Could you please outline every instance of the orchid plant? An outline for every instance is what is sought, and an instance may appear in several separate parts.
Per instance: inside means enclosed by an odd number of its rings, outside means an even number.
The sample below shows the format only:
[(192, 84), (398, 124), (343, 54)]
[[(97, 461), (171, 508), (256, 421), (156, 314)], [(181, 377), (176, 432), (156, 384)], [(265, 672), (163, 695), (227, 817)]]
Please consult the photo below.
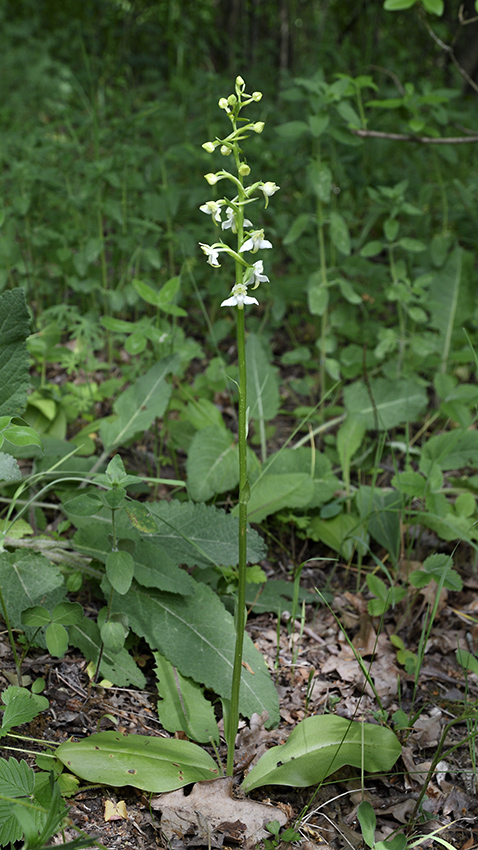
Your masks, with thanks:
[(199, 209), (210, 216), (223, 235), (228, 230), (237, 238), (235, 248), (221, 238), (212, 244), (199, 243), (209, 265), (216, 269), (221, 266), (219, 256), (226, 253), (235, 262), (235, 282), (228, 298), (220, 306), (236, 308), (237, 324), (238, 384), (238, 446), (239, 468), (239, 547), (238, 588), (235, 619), (236, 639), (230, 703), (225, 720), (225, 731), (227, 746), (227, 775), (233, 775), (234, 747), (239, 721), (239, 698), (242, 664), (244, 632), (246, 623), (246, 551), (247, 505), (250, 490), (247, 475), (247, 429), (245, 327), (244, 306), (260, 304), (256, 298), (248, 293), (257, 289), (261, 283), (270, 281), (264, 270), (263, 260), (249, 260), (249, 255), (273, 246), (265, 236), (263, 229), (254, 229), (254, 225), (245, 215), (245, 210), (263, 194), (266, 208), (271, 196), (281, 188), (273, 182), (257, 181), (245, 186), (244, 179), (250, 176), (251, 170), (244, 158), (240, 143), (252, 133), (263, 133), (264, 121), (250, 122), (239, 116), (245, 105), (262, 100), (262, 92), (256, 91), (250, 95), (245, 92), (245, 82), (240, 75), (235, 80), (235, 94), (219, 99), (219, 107), (225, 111), (232, 125), (232, 130), (225, 138), (203, 143), (203, 149), (212, 154), (218, 149), (224, 157), (233, 156), (234, 172), (222, 169), (204, 176), (208, 184), (213, 187), (225, 178), (234, 186), (234, 197), (206, 201)]

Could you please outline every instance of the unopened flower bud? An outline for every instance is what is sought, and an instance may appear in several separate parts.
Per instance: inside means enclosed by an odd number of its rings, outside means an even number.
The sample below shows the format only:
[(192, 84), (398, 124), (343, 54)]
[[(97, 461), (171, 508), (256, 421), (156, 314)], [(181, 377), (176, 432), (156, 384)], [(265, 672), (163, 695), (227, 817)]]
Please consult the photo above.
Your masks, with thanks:
[(208, 142), (202, 144), (202, 148), (208, 152), (210, 153), (214, 152), (215, 148), (215, 144), (212, 142), (208, 141)]
[(240, 87), (244, 87), (245, 86), (245, 82), (242, 76), (238, 75), (236, 78), (236, 85)]
[(225, 145), (222, 145), (220, 149), (220, 153), (224, 156), (227, 156), (231, 154), (231, 152), (232, 152), (230, 147), (224, 144)]
[(246, 177), (250, 174), (251, 170), (249, 166), (245, 163), (241, 163), (238, 170), (239, 174), (243, 177)]
[(260, 122), (255, 122), (252, 129), (257, 133), (262, 133), (263, 130), (265, 125), (265, 122), (259, 121)]
[(218, 182), (218, 178), (216, 174), (212, 173), (209, 173), (205, 175), (204, 176), (207, 181), (211, 186), (216, 184)]
[(228, 101), (226, 98), (222, 97), (219, 100), (218, 104), (221, 109), (227, 109), (228, 107)]
[(258, 91), (256, 91), (252, 93), (252, 97), (253, 101), (258, 102), (262, 99), (263, 95), (262, 92)]
[(231, 106), (235, 106), (237, 102), (237, 97), (233, 94), (231, 94), (227, 99), (228, 105)]

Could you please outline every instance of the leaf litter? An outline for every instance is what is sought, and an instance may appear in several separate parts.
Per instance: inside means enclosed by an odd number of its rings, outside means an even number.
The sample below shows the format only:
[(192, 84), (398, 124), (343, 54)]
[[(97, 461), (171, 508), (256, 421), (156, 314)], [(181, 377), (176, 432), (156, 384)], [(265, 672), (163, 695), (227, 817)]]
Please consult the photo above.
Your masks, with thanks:
[[(403, 756), (389, 776), (366, 775), (362, 792), (359, 771), (344, 767), (318, 787), (303, 789), (273, 786), (255, 790), (246, 799), (239, 789), (242, 779), (268, 748), (284, 743), (297, 723), (308, 716), (332, 712), (343, 717), (373, 721), (383, 709), (389, 719), (398, 711), (411, 712), (414, 678), (397, 660), (397, 650), (390, 639), (399, 627), (408, 650), (416, 653), (424, 616), (423, 596), (418, 596), (413, 610), (406, 612), (406, 602), (387, 612), (383, 623), (367, 614), (367, 597), (353, 590), (343, 591), (351, 577), (337, 572), (331, 583), (333, 597), (330, 608), (307, 606), (307, 622), (281, 623), (278, 637), (276, 616), (264, 613), (249, 619), (248, 632), (272, 673), (280, 697), (280, 722), (277, 729), (265, 729), (266, 718), (256, 715), (241, 726), (237, 743), (237, 762), (234, 782), (223, 780), (195, 784), (187, 795), (181, 790), (153, 798), (137, 789), (123, 788), (118, 796), (107, 786), (103, 794), (84, 785), (71, 801), (71, 820), (108, 848), (132, 848), (204, 846), (254, 846), (266, 835), (264, 818), (294, 825), (303, 835), (302, 849), (360, 847), (362, 839), (355, 811), (363, 798), (371, 802), (377, 815), (377, 841), (407, 827), (416, 813), (417, 802), (422, 794), (421, 809), (428, 819), (417, 824), (414, 835), (426, 835), (440, 828), (440, 836), (457, 848), (471, 850), (477, 838), (476, 778), (466, 738), (467, 718), (461, 719), (465, 706), (473, 706), (478, 698), (478, 677), (472, 672), (465, 677), (455, 658), (456, 647), (477, 649), (478, 629), (474, 622), (476, 583), (474, 574), (464, 578), (464, 591), (444, 594), (427, 644), (415, 698), (413, 728), (402, 731)], [(20, 729), (34, 735), (59, 742), (72, 735), (78, 739), (107, 728), (131, 734), (164, 735), (156, 714), (154, 686), (150, 677), (146, 690), (90, 687), (84, 660), (71, 654), (53, 665), (48, 654), (25, 659), (25, 674), (46, 677), (50, 710)], [(6, 674), (12, 665), (9, 651), (2, 638), (0, 652)], [(440, 761), (432, 763), (447, 723), (449, 728)], [(318, 573), (311, 568), (302, 576), (311, 588), (318, 582)]]

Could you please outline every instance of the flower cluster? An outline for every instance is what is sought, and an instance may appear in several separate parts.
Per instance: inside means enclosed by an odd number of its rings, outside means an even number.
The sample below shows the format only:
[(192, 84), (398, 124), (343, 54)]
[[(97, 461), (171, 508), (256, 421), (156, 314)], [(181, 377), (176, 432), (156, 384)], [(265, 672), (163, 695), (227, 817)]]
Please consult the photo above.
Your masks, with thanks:
[(213, 244), (199, 243), (210, 265), (215, 268), (220, 267), (219, 254), (226, 253), (236, 261), (236, 280), (229, 297), (220, 306), (235, 306), (241, 310), (248, 304), (258, 304), (257, 298), (247, 295), (247, 287), (255, 289), (263, 282), (268, 282), (269, 278), (264, 273), (263, 260), (249, 261), (244, 255), (249, 253), (255, 254), (260, 250), (273, 248), (271, 242), (265, 238), (264, 229), (254, 229), (254, 225), (245, 215), (245, 207), (257, 200), (257, 192), (262, 193), (267, 208), (270, 197), (281, 188), (273, 182), (257, 181), (248, 186), (244, 186), (244, 178), (249, 176), (251, 170), (249, 166), (241, 157), (242, 152), (238, 144), (252, 132), (261, 133), (264, 128), (264, 122), (238, 123), (239, 113), (243, 107), (252, 102), (259, 102), (263, 96), (259, 91), (249, 95), (245, 94), (245, 82), (239, 75), (236, 79), (235, 94), (219, 99), (219, 107), (225, 111), (231, 121), (233, 131), (225, 138), (207, 142), (202, 147), (211, 154), (218, 148), (223, 156), (233, 156), (236, 173), (223, 170), (206, 174), (205, 178), (210, 186), (214, 186), (223, 179), (228, 179), (234, 186), (236, 195), (231, 199), (208, 200), (198, 208), (212, 218), (213, 223), (223, 231), (229, 231), (237, 237), (237, 249), (233, 248), (221, 239)]

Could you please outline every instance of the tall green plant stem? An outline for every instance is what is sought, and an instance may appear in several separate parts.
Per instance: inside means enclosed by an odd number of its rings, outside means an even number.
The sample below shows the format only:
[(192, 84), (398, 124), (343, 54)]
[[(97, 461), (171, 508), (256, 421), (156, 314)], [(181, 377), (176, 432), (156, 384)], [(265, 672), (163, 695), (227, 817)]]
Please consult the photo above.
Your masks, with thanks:
[[(226, 774), (232, 776), (234, 763), (235, 740), (239, 723), (239, 705), (246, 612), (247, 515), (247, 504), (249, 497), (249, 486), (247, 476), (247, 383), (245, 341), (245, 320), (244, 309), (237, 309), (238, 399), (238, 446), (239, 468), (239, 526), (238, 549), (238, 584), (235, 615), (235, 628), (236, 632), (229, 718), (226, 731), (227, 757)], [(242, 177), (240, 173), (240, 161), (239, 148), (236, 142), (233, 152), (238, 175), (237, 187), (238, 191), (237, 240), (238, 253), (244, 238), (244, 219), (243, 204), (245, 197)], [(236, 283), (242, 282), (243, 272), (241, 263), (236, 259), (235, 268)], [(236, 120), (232, 120), (234, 131), (237, 129)]]
[(232, 775), (234, 762), (234, 747), (239, 721), (239, 703), (244, 637), (246, 622), (246, 590), (247, 528), (247, 505), (249, 494), (249, 486), (247, 478), (247, 433), (246, 410), (246, 375), (244, 310), (237, 310), (237, 336), (239, 379), (238, 422), (239, 482), (239, 527), (238, 550), (238, 583), (235, 618), (236, 635), (230, 709), (227, 737), (227, 775)]

